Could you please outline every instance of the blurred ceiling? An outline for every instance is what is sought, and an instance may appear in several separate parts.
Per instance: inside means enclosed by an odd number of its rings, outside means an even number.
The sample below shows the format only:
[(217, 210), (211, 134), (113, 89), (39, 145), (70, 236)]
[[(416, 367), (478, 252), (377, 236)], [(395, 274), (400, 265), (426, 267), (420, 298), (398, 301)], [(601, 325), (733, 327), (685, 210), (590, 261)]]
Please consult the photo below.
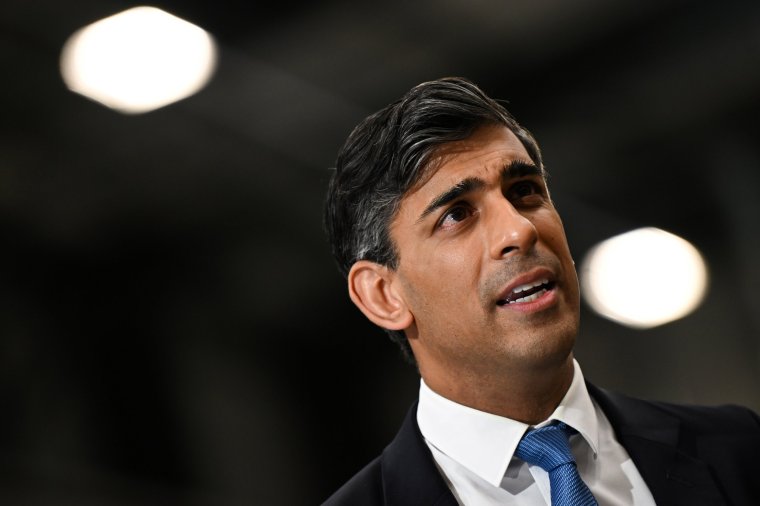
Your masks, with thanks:
[[(173, 1), (151, 3), (210, 31), (220, 46), (220, 64), (209, 86), (195, 96), (145, 115), (123, 116), (66, 90), (57, 70), (60, 50), (67, 37), (84, 25), (137, 4), (107, 1), (9, 1), (0, 10), (0, 60), (3, 66), (0, 124), (0, 225), (2, 231), (0, 387), (6, 400), (0, 497), (8, 504), (317, 504), (386, 444), (415, 394), (418, 378), (380, 331), (370, 326), (349, 302), (321, 231), (321, 201), (338, 146), (358, 121), (420, 82), (448, 75), (464, 75), (501, 100), (541, 142), (556, 199), (577, 259), (602, 238), (640, 226), (658, 226), (686, 238), (702, 250), (711, 269), (710, 294), (697, 313), (648, 332), (623, 328), (585, 311), (577, 353), (587, 377), (600, 385), (655, 399), (706, 403), (738, 402), (760, 410), (759, 269), (755, 254), (760, 248), (760, 99), (760, 3), (745, 1), (526, 1), (313, 2)], [(652, 290), (667, 290), (668, 279)]]

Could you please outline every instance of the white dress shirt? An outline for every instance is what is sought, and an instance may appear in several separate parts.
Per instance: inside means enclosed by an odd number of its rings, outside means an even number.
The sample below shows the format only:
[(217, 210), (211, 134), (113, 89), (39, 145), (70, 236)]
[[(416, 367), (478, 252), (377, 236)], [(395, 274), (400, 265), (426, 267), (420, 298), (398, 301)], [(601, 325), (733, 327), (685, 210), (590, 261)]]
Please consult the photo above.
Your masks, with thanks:
[[(521, 438), (530, 425), (470, 408), (447, 399), (434, 392), (421, 379), (417, 420), (421, 431), (445, 480), (460, 504), (477, 506), (536, 505), (551, 505), (548, 473), (539, 467), (527, 464), (513, 455)], [(567, 393), (550, 417), (536, 427), (544, 426), (554, 420), (562, 421), (579, 432), (570, 438), (571, 450), (576, 460), (579, 473), (592, 492), (600, 506), (651, 506), (655, 504), (652, 495), (625, 449), (618, 443), (608, 419), (589, 395), (578, 363), (574, 360), (574, 376)]]

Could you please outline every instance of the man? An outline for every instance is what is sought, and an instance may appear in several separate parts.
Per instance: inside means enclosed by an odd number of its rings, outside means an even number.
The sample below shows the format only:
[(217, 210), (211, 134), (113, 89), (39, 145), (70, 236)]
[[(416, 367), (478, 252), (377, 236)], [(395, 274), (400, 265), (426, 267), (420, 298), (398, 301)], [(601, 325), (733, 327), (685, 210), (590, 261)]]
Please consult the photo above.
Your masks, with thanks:
[(350, 135), (339, 154), (326, 199), (325, 224), (339, 269), (347, 278), (350, 298), (371, 322), (386, 329), (420, 371), (420, 395), (395, 439), (383, 452), (327, 500), (326, 505), (581, 504), (622, 505), (683, 504), (760, 504), (760, 463), (760, 418), (741, 407), (686, 407), (637, 400), (603, 391), (586, 382), (572, 352), (578, 330), (580, 297), (577, 277), (560, 218), (549, 195), (539, 147), (533, 137), (499, 104), (466, 79), (446, 78), (417, 85), (397, 101), (362, 121)]

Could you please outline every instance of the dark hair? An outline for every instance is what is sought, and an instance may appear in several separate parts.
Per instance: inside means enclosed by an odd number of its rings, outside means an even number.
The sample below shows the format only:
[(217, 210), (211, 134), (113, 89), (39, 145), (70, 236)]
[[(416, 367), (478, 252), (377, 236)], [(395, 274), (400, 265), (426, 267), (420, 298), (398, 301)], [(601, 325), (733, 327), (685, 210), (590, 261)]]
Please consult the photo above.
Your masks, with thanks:
[[(403, 196), (421, 180), (438, 148), (443, 144), (468, 138), (477, 128), (486, 124), (503, 124), (519, 138), (535, 165), (542, 169), (540, 149), (531, 134), (519, 124), (501, 104), (484, 93), (471, 81), (460, 77), (448, 77), (437, 80), (421, 83), (410, 90), (401, 98), (361, 121), (350, 134), (338, 154), (335, 170), (329, 183), (324, 210), (324, 224), (336, 263), (344, 277), (357, 260), (369, 260), (396, 270), (400, 259), (389, 230)], [(404, 332), (387, 330), (392, 340), (401, 346), (405, 357), (414, 364), (414, 358)]]

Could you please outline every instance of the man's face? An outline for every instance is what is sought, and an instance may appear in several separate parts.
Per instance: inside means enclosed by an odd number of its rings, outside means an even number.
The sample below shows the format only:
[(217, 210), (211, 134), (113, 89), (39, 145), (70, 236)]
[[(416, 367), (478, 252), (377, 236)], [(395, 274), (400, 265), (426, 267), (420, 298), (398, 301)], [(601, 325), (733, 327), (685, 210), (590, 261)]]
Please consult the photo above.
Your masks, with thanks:
[(399, 264), (394, 276), (399, 292), (415, 319), (407, 332), (423, 377), (436, 375), (443, 381), (456, 381), (462, 374), (482, 376), (567, 363), (577, 333), (579, 314), (578, 281), (561, 220), (549, 196), (544, 178), (516, 136), (506, 126), (482, 126), (470, 138), (445, 145), (439, 153), (441, 162), (434, 174), (402, 199), (399, 212), (391, 224), (391, 236), (399, 252)]

